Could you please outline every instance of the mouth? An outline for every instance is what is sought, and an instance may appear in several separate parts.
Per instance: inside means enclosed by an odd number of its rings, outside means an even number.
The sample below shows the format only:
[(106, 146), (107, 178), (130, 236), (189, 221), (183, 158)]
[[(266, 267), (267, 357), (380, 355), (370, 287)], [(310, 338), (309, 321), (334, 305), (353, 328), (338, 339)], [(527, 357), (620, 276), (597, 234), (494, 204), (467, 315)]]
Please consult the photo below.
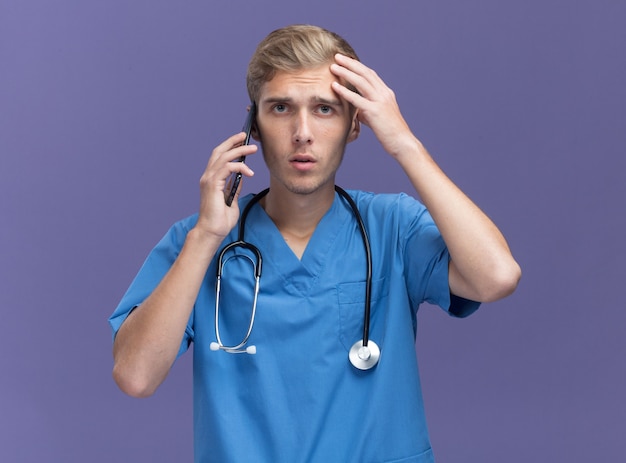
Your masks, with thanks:
[(312, 156), (305, 154), (298, 154), (291, 157), (290, 162), (301, 163), (311, 163), (315, 162), (314, 158)]
[(289, 160), (290, 164), (295, 168), (299, 170), (307, 170), (311, 168), (316, 162), (312, 156), (304, 154), (299, 154), (292, 156)]

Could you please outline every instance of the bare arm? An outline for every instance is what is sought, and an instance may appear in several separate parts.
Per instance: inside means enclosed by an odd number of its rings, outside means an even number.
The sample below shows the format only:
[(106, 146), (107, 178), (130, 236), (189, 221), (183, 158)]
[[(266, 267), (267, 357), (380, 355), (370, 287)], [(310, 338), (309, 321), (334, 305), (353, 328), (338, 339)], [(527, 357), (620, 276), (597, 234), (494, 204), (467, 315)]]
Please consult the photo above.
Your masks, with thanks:
[(503, 236), (496, 226), (441, 170), (418, 139), (414, 136), (401, 113), (393, 93), (375, 72), (356, 60), (338, 55), (331, 69), (337, 76), (354, 85), (358, 90), (359, 94), (338, 83), (333, 84), (333, 89), (357, 108), (359, 120), (373, 130), (383, 147), (402, 167), (435, 221), (450, 252), (449, 284), (452, 293), (465, 298), (485, 302), (493, 301), (508, 295), (514, 291), (521, 276), (520, 267), (514, 259)]
[(245, 164), (229, 162), (241, 156), (254, 153), (257, 149), (256, 145), (238, 146), (243, 140), (245, 134), (241, 133), (228, 139), (214, 150), (200, 182), (201, 194), (199, 217), (196, 225), (188, 234), (178, 257), (163, 279), (148, 298), (129, 315), (120, 328), (115, 339), (113, 349), (114, 362), (113, 375), (120, 389), (132, 396), (143, 397), (151, 395), (166, 377), (177, 355), (196, 298), (208, 267), (223, 239), (236, 224), (239, 214), (237, 201), (231, 207), (225, 206), (223, 190), (229, 173), (237, 171), (249, 177), (254, 173)]

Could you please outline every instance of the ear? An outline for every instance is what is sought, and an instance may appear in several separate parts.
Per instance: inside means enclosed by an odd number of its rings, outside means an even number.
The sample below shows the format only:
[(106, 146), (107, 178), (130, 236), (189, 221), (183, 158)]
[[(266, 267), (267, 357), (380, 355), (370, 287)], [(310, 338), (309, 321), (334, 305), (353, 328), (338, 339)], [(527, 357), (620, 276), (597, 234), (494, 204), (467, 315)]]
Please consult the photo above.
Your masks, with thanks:
[(258, 142), (262, 142), (259, 130), (258, 131), (258, 126), (256, 121), (255, 121), (252, 126), (252, 128), (250, 134), (253, 139)]
[(351, 125), (347, 138), (347, 143), (349, 143), (357, 139), (360, 133), (360, 123), (358, 119), (358, 109), (355, 109), (352, 119)]

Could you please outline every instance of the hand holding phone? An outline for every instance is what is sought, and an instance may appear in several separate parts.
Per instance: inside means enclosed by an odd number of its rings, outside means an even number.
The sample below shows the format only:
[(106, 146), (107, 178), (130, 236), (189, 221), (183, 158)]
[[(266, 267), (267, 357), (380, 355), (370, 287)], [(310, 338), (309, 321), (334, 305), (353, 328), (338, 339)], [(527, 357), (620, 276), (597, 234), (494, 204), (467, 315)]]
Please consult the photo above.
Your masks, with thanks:
[[(225, 200), (226, 205), (230, 207), (241, 182), (242, 174), (240, 173), (232, 173), (226, 185)], [(242, 145), (248, 145), (250, 142), (250, 135), (256, 116), (256, 104), (252, 103), (245, 121), (242, 131), (246, 133), (246, 137)], [(236, 162), (245, 162), (245, 156), (241, 156)]]

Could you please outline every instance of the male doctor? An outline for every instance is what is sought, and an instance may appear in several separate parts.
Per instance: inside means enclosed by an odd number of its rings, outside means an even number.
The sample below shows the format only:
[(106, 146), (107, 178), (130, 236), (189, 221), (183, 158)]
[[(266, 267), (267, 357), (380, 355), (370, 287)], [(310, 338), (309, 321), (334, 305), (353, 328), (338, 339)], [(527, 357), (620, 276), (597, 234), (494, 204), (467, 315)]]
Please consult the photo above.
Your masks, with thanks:
[[(415, 350), (417, 308), (424, 300), (438, 305), (454, 316), (468, 316), (483, 302), (497, 301), (515, 291), (521, 272), (498, 228), (441, 170), (405, 121), (393, 93), (374, 71), (361, 63), (351, 46), (338, 35), (318, 27), (299, 25), (276, 30), (260, 43), (250, 63), (247, 76), (248, 92), (258, 111), (251, 134), (260, 145), (270, 176), (269, 192), (250, 203), (253, 195), (237, 196), (229, 207), (223, 198), (230, 174), (254, 175), (251, 169), (237, 159), (257, 153), (257, 145), (242, 145), (245, 133), (233, 134), (213, 150), (200, 181), (200, 212), (173, 225), (149, 256), (109, 321), (114, 331), (114, 379), (122, 390), (133, 397), (149, 397), (165, 379), (175, 359), (194, 342), (194, 458), (199, 462), (434, 462), (425, 421)], [(357, 210), (335, 189), (335, 178), (347, 144), (357, 138), (363, 125), (371, 128), (386, 153), (402, 167), (422, 202), (404, 194), (378, 194), (348, 190)], [(254, 304), (258, 308), (248, 344), (256, 346), (257, 354), (231, 354), (216, 347), (216, 257), (225, 245), (236, 240), (243, 207), (251, 205), (245, 221), (245, 241), (255, 244), (264, 258), (257, 302), (253, 303), (254, 275), (248, 259), (229, 258), (221, 284), (218, 328), (224, 345), (238, 344), (246, 331)], [(351, 347), (362, 337), (367, 265), (357, 212), (368, 233), (372, 259), (370, 337), (381, 353), (377, 363), (365, 369), (355, 368), (348, 359)]]

